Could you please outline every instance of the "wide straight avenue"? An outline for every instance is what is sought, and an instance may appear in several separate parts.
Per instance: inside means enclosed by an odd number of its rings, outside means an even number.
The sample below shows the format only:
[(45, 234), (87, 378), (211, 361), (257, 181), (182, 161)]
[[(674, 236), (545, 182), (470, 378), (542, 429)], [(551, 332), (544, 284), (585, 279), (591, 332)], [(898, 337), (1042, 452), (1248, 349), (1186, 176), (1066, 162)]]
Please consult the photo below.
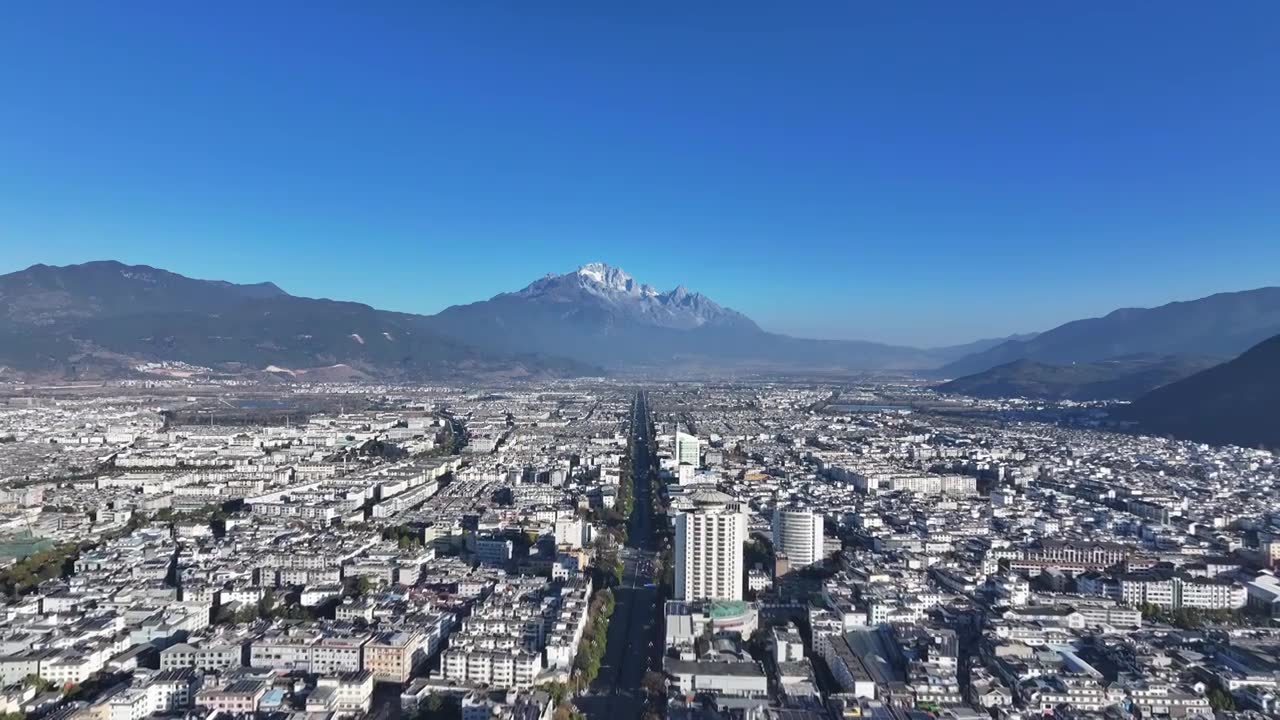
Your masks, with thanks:
[(640, 717), (644, 708), (642, 682), (646, 671), (659, 666), (661, 658), (660, 591), (653, 581), (652, 476), (653, 442), (649, 412), (644, 392), (638, 392), (633, 407), (630, 432), (633, 443), (633, 480), (635, 499), (628, 523), (627, 543), (622, 553), (624, 568), (622, 582), (614, 590), (616, 605), (609, 627), (606, 652), (599, 674), (586, 695), (576, 702), (591, 720), (632, 720)]

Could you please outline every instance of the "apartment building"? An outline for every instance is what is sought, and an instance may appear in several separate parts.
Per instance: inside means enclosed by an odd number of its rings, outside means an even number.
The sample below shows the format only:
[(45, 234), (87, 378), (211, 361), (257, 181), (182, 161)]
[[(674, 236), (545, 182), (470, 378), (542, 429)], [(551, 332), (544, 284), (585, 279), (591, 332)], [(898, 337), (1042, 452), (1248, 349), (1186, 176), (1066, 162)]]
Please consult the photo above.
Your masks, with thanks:
[(372, 673), (375, 681), (402, 683), (408, 679), (416, 667), (427, 658), (423, 648), (425, 637), (420, 633), (413, 630), (403, 632), (389, 632), (376, 635), (364, 645), (364, 669)]
[(1133, 606), (1152, 605), (1166, 609), (1193, 608), (1211, 610), (1229, 610), (1246, 606), (1248, 596), (1246, 588), (1238, 583), (1227, 581), (1156, 572), (1145, 572), (1118, 576), (1121, 600)]
[(493, 651), (477, 649), (447, 650), (442, 665), (442, 671), (447, 679), (455, 681), (491, 685), (497, 687), (524, 689), (531, 687), (534, 679), (541, 669), (541, 659), (538, 653), (527, 651)]

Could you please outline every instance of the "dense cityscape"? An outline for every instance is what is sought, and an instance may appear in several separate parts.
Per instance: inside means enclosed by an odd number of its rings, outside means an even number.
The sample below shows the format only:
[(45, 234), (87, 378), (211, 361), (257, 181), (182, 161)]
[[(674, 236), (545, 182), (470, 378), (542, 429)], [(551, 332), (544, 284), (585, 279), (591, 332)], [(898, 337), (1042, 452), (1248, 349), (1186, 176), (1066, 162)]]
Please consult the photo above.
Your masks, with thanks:
[(8, 386), (0, 410), (5, 608), (0, 676), (5, 717), (130, 719), (194, 713), (436, 718), (784, 718), (1021, 717), (1102, 713), (1138, 717), (1272, 712), (1280, 671), (1280, 582), (1272, 572), (1280, 556), (1279, 465), (1271, 452), (1118, 433), (1105, 427), (1105, 404), (959, 399), (914, 383), (627, 383), (585, 380), (489, 387), (326, 385), (259, 386), (158, 379), (70, 389)]
[(0, 40), (0, 720), (1280, 720), (1280, 2), (937, 2), (111, 2), (6, 2)]

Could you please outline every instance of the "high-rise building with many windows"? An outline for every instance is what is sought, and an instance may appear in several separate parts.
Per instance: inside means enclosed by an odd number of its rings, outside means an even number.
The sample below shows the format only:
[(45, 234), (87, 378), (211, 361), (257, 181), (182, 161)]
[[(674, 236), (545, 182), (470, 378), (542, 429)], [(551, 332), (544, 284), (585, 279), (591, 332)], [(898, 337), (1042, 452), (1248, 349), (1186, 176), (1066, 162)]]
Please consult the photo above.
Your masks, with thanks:
[(701, 442), (697, 436), (677, 430), (675, 434), (675, 449), (674, 458), (677, 466), (685, 464), (698, 468), (701, 462), (700, 453)]
[(676, 519), (675, 568), (675, 599), (688, 601), (701, 600), (741, 600), (743, 596), (744, 570), (744, 544), (747, 539), (747, 518), (733, 498), (715, 490), (701, 490), (692, 494), (693, 508), (678, 515)]
[(772, 525), (773, 542), (775, 554), (786, 557), (791, 568), (805, 567), (816, 563), (822, 559), (824, 548), (824, 520), (822, 514), (804, 508), (780, 506), (774, 510)]

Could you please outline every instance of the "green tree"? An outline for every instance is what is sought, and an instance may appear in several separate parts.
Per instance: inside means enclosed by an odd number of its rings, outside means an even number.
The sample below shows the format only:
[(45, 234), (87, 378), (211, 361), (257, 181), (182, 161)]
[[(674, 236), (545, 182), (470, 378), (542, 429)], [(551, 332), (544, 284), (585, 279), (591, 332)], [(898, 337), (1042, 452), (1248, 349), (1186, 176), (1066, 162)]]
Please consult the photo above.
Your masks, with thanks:
[(1236, 703), (1233, 695), (1221, 688), (1213, 688), (1207, 694), (1207, 698), (1213, 710), (1218, 711), (1234, 711), (1236, 708)]
[(34, 687), (38, 693), (43, 693), (55, 689), (54, 683), (43, 678), (37, 674), (32, 673), (26, 676), (23, 680), (23, 685), (30, 687)]
[(433, 692), (426, 699), (419, 708), (415, 720), (458, 720), (461, 716), (461, 705), (457, 697)]
[(369, 577), (361, 575), (362, 576), (350, 577), (344, 579), (344, 583), (348, 594), (358, 596), (363, 596), (369, 594), (375, 587), (374, 583)]
[(666, 678), (662, 673), (652, 670), (646, 671), (642, 679), (642, 687), (647, 694), (651, 697), (665, 697), (666, 691)]
[(594, 595), (588, 608), (588, 621), (575, 656), (573, 678), (574, 686), (578, 688), (587, 687), (598, 674), (606, 648), (609, 621), (615, 607), (615, 600), (611, 590), (606, 589), (598, 592)]
[(553, 702), (558, 708), (568, 696), (568, 688), (566, 684), (561, 682), (552, 682), (544, 685), (543, 688), (550, 696)]

